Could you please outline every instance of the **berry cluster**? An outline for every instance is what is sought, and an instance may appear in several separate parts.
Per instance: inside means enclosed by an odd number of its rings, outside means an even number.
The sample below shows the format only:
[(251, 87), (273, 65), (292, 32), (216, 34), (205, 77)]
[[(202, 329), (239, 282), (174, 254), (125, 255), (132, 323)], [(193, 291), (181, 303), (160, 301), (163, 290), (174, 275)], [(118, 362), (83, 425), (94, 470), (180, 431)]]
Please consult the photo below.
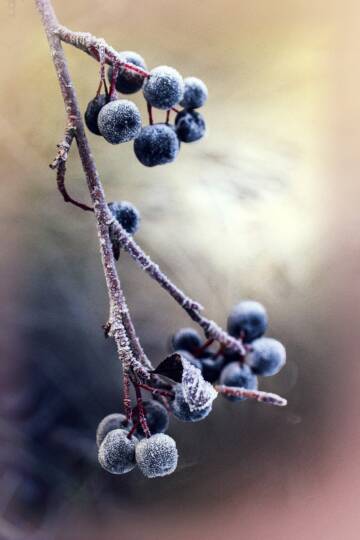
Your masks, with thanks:
[[(169, 426), (169, 412), (178, 420), (185, 422), (198, 422), (207, 417), (211, 411), (213, 402), (217, 395), (217, 389), (222, 389), (222, 395), (232, 401), (240, 401), (247, 398), (236, 394), (237, 389), (257, 390), (258, 386), (257, 376), (269, 376), (278, 373), (285, 363), (286, 359), (285, 349), (281, 343), (274, 339), (263, 336), (267, 328), (268, 318), (264, 307), (257, 302), (248, 300), (241, 302), (235, 306), (228, 318), (227, 326), (229, 334), (243, 342), (246, 352), (242, 355), (226, 348), (223, 344), (215, 352), (212, 340), (203, 340), (195, 329), (189, 328), (180, 329), (172, 339), (172, 348), (174, 352), (163, 361), (152, 374), (151, 384), (134, 383), (139, 387), (151, 392), (154, 398), (143, 402), (140, 398), (128, 417), (122, 414), (112, 414), (104, 418), (100, 423), (97, 430), (97, 442), (99, 449), (99, 462), (106, 471), (116, 474), (121, 474), (131, 471), (136, 465), (148, 479), (173, 473), (177, 466), (178, 454), (174, 440), (165, 433)], [(167, 383), (163, 382), (162, 377), (166, 377)], [(213, 386), (217, 381), (221, 386)]]
[[(134, 152), (138, 160), (147, 167), (165, 164), (174, 161), (178, 154), (181, 142), (190, 143), (198, 140), (204, 136), (206, 128), (203, 116), (196, 110), (205, 104), (208, 94), (206, 85), (196, 77), (183, 78), (174, 68), (167, 66), (159, 66), (148, 72), (143, 58), (135, 52), (126, 51), (118, 54), (125, 65), (109, 66), (108, 77), (111, 86), (109, 92), (104, 78), (96, 96), (89, 102), (84, 115), (86, 125), (92, 133), (103, 136), (106, 141), (112, 144), (124, 143), (134, 139)], [(142, 88), (149, 112), (149, 125), (143, 127), (139, 110), (134, 103), (126, 99), (119, 99), (117, 93), (128, 95), (138, 92)], [(152, 108), (166, 111), (166, 121), (162, 123), (153, 123)], [(170, 124), (170, 114), (172, 110), (176, 112), (174, 124)], [(102, 84), (106, 93), (100, 94)], [(183, 109), (174, 109), (179, 104)]]
[[(235, 338), (242, 340), (246, 353), (242, 354), (226, 349), (222, 344), (216, 351), (212, 350), (213, 340), (204, 342), (196, 330), (189, 328), (182, 329), (173, 337), (172, 344), (174, 350), (183, 356), (196, 367), (200, 369), (205, 380), (213, 384), (217, 382), (225, 386), (243, 388), (250, 390), (257, 390), (258, 386), (257, 376), (269, 376), (277, 374), (286, 363), (286, 352), (284, 346), (278, 341), (272, 338), (264, 337), (268, 324), (268, 317), (265, 309), (260, 303), (250, 300), (245, 300), (235, 306), (228, 317), (227, 326), (228, 333)], [(229, 400), (243, 400), (245, 397), (236, 397), (224, 394)]]

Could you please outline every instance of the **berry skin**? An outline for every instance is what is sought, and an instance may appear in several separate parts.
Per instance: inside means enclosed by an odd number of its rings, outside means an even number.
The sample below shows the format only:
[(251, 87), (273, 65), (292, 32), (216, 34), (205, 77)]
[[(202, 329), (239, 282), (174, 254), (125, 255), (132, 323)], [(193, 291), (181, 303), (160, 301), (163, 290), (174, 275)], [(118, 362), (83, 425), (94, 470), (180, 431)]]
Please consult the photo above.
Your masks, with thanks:
[(135, 138), (140, 133), (141, 127), (141, 116), (139, 111), (135, 104), (128, 100), (114, 100), (105, 105), (100, 111), (98, 117), (98, 127), (100, 132), (107, 141), (112, 144), (117, 144), (127, 142)]
[(98, 454), (98, 459), (101, 466), (107, 471), (113, 474), (124, 474), (132, 470), (136, 466), (135, 457), (135, 447), (138, 441), (133, 435), (131, 439), (127, 438), (128, 432), (121, 429), (116, 429), (108, 433), (100, 446)]
[(174, 161), (179, 151), (180, 144), (176, 134), (173, 128), (165, 124), (154, 124), (142, 128), (140, 133), (134, 141), (134, 151), (136, 156), (141, 163), (146, 166), (151, 167), (158, 165), (162, 165)]
[(286, 363), (286, 351), (283, 345), (278, 341), (272, 338), (263, 337), (252, 342), (252, 349), (247, 356), (246, 361), (254, 373), (261, 376), (271, 376), (278, 373)]
[(102, 95), (97, 96), (88, 103), (84, 116), (86, 126), (92, 133), (97, 135), (101, 135), (97, 122), (100, 111), (107, 102), (107, 98), (104, 94), (100, 94)]
[(184, 79), (185, 87), (183, 97), (180, 103), (180, 105), (186, 109), (196, 109), (202, 107), (206, 101), (208, 96), (208, 90), (204, 82), (199, 79), (195, 77), (188, 77)]
[[(256, 390), (258, 387), (257, 377), (254, 375), (248, 365), (241, 364), (237, 362), (232, 362), (225, 367), (222, 371), (220, 377), (220, 384), (223, 385), (244, 388), (252, 390)], [(247, 398), (228, 396), (225, 395), (225, 397), (231, 401), (245, 400)]]
[[(125, 67), (120, 66), (117, 78), (115, 85), (118, 92), (125, 94), (134, 94), (142, 88), (144, 80), (143, 76), (133, 71), (123, 68)], [(147, 69), (144, 59), (137, 53), (132, 51), (124, 51), (119, 53), (121, 60), (139, 67), (145, 70)], [(108, 72), (108, 79), (111, 84), (113, 68), (110, 65)]]
[(184, 393), (181, 384), (177, 384), (175, 388), (175, 395), (174, 399), (170, 404), (171, 409), (175, 417), (179, 420), (186, 422), (197, 422), (202, 420), (208, 416), (212, 409), (212, 404), (201, 410), (191, 410), (188, 404), (185, 399)]
[(195, 142), (203, 137), (205, 133), (206, 129), (205, 122), (201, 114), (195, 111), (191, 110), (183, 110), (176, 115), (175, 122), (175, 130), (178, 137), (180, 141), (187, 143)]
[(144, 97), (150, 105), (156, 108), (164, 110), (168, 110), (175, 106), (182, 98), (184, 91), (184, 82), (181, 76), (174, 68), (167, 66), (160, 66), (155, 68), (150, 72), (150, 76), (145, 80), (143, 88)]
[(201, 347), (203, 343), (202, 339), (197, 331), (191, 328), (182, 328), (174, 335), (172, 339), (172, 343), (174, 350), (178, 349), (188, 351), (191, 353), (195, 353)]
[(140, 214), (136, 207), (131, 203), (127, 201), (122, 201), (118, 202), (110, 202), (108, 206), (112, 214), (125, 230), (127, 232), (132, 235), (136, 233), (139, 228), (140, 224)]
[(97, 446), (99, 447), (109, 432), (113, 430), (118, 429), (128, 430), (132, 427), (132, 423), (128, 421), (125, 415), (118, 413), (113, 413), (115, 414), (110, 414), (103, 418), (99, 424), (97, 430), (96, 434), (96, 438)]
[(215, 383), (219, 379), (221, 371), (224, 365), (224, 358), (221, 356), (215, 359), (210, 356), (201, 359), (202, 371), (203, 378), (207, 381), (211, 383)]
[(268, 323), (268, 317), (265, 309), (263, 305), (255, 301), (249, 300), (245, 300), (235, 306), (228, 317), (227, 326), (229, 334), (237, 338), (243, 337), (242, 338), (244, 342), (251, 342), (255, 339), (261, 337), (266, 331)]
[(170, 474), (174, 472), (177, 466), (178, 458), (178, 454), (175, 441), (170, 437), (163, 433), (153, 435), (149, 438), (144, 438), (137, 444), (135, 452), (136, 456), (136, 461), (142, 473), (148, 478), (162, 477)]
[[(162, 404), (157, 401), (153, 400), (143, 401), (143, 404), (146, 420), (151, 434), (161, 433), (165, 432), (168, 428), (169, 422), (169, 417), (168, 413), (166, 409)], [(139, 426), (137, 430), (136, 435), (142, 437), (144, 436), (141, 426)], [(133, 414), (137, 415), (137, 411), (135, 409)]]
[(188, 362), (201, 371), (202, 371), (202, 365), (201, 361), (194, 357), (189, 351), (183, 350), (176, 350), (175, 352), (179, 354), (188, 361)]

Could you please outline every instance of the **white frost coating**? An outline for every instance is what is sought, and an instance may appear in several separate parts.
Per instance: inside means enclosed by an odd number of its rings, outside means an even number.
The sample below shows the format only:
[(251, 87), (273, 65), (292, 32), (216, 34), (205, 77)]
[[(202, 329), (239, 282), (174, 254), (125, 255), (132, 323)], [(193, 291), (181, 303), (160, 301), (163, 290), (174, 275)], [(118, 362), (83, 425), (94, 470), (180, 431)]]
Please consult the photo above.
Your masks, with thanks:
[(217, 396), (219, 394), (210, 383), (204, 380), (200, 370), (183, 357), (182, 358), (183, 369), (182, 380), (182, 387), (185, 400), (189, 407), (190, 411), (200, 411), (209, 407)]
[(113, 474), (123, 474), (132, 470), (135, 466), (135, 446), (138, 441), (136, 437), (132, 436), (131, 440), (127, 438), (127, 431), (120, 429), (116, 429), (109, 432), (101, 444), (99, 449), (98, 458), (100, 464), (104, 469)]
[(102, 419), (98, 426), (96, 433), (96, 438), (97, 446), (99, 447), (109, 432), (118, 429), (126, 428), (128, 424), (127, 418), (124, 414), (118, 413), (114, 413), (108, 415)]
[(184, 90), (184, 82), (178, 71), (171, 67), (167, 66), (159, 66), (150, 71), (150, 77), (144, 81), (143, 91), (145, 99), (153, 106), (159, 109), (166, 110), (170, 109), (180, 102), (183, 96)]
[(141, 127), (141, 116), (139, 111), (135, 104), (128, 100), (116, 100), (108, 103), (101, 109), (98, 118), (98, 127), (101, 134), (106, 140), (112, 144), (117, 144), (127, 142), (135, 138), (140, 133)]
[(177, 466), (178, 458), (178, 454), (175, 441), (170, 437), (163, 433), (152, 435), (150, 438), (141, 440), (136, 446), (135, 452), (136, 456), (136, 461), (141, 471), (146, 477), (151, 478), (166, 476), (174, 472)]

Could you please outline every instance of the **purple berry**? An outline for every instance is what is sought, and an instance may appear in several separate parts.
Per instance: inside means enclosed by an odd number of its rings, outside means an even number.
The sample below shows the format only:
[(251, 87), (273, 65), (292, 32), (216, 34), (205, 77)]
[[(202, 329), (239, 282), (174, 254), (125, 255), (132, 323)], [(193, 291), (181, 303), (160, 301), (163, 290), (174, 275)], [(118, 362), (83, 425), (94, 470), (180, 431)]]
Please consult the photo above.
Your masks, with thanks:
[(84, 116), (86, 126), (92, 133), (97, 135), (101, 135), (97, 122), (100, 111), (103, 107), (108, 101), (107, 97), (102, 93), (101, 95), (97, 96), (88, 103)]
[(100, 446), (98, 456), (100, 465), (107, 471), (113, 474), (124, 474), (132, 470), (136, 466), (135, 457), (135, 447), (138, 441), (133, 435), (129, 440), (127, 431), (120, 429), (116, 429), (108, 433)]
[(187, 143), (195, 142), (203, 137), (205, 133), (206, 129), (205, 122), (201, 114), (196, 111), (192, 110), (183, 110), (176, 115), (175, 122), (175, 127), (176, 133), (180, 141)]
[(258, 302), (251, 300), (245, 300), (236, 305), (231, 312), (228, 318), (227, 324), (228, 332), (233, 336), (237, 338), (242, 337), (243, 341), (248, 343), (262, 336), (266, 331), (268, 323), (268, 317), (264, 306)]
[[(140, 74), (120, 66), (115, 85), (118, 92), (125, 94), (131, 94), (135, 93), (141, 89), (145, 78)], [(147, 69), (144, 59), (137, 53), (132, 51), (124, 51), (119, 53), (121, 59), (125, 62), (130, 63), (145, 70)], [(110, 83), (111, 83), (113, 71), (113, 67), (110, 65), (108, 72), (108, 78)]]
[(174, 161), (179, 151), (179, 141), (173, 128), (165, 124), (156, 124), (143, 127), (134, 142), (134, 151), (136, 156), (141, 163), (146, 166), (151, 167), (168, 163)]
[(286, 351), (283, 345), (278, 341), (272, 338), (262, 337), (252, 342), (251, 346), (252, 350), (248, 354), (246, 358), (247, 363), (255, 374), (262, 376), (271, 376), (278, 373), (286, 363)]
[(183, 97), (180, 103), (180, 105), (186, 109), (196, 109), (202, 107), (206, 101), (208, 96), (208, 90), (204, 82), (199, 79), (195, 77), (188, 77), (184, 79), (185, 87)]
[[(251, 390), (256, 390), (258, 387), (257, 377), (254, 375), (248, 365), (242, 364), (238, 362), (232, 362), (225, 367), (222, 371), (220, 377), (220, 384), (222, 385), (243, 388)], [(228, 396), (223, 396), (232, 401), (244, 400), (247, 398)]]
[(174, 68), (167, 66), (160, 66), (151, 70), (149, 78), (146, 79), (143, 88), (144, 97), (151, 106), (159, 109), (168, 110), (175, 106), (182, 98), (184, 90), (184, 83), (182, 77)]
[(170, 474), (174, 472), (177, 466), (178, 458), (178, 454), (175, 441), (170, 437), (163, 433), (153, 435), (149, 438), (144, 438), (137, 444), (135, 452), (136, 456), (136, 461), (142, 473), (148, 478), (162, 477)]
[(135, 104), (128, 100), (114, 100), (105, 105), (99, 112), (98, 121), (98, 127), (100, 132), (107, 141), (112, 144), (117, 144), (127, 142), (135, 138), (140, 133), (141, 127), (141, 116), (139, 111)]
[(114, 413), (108, 415), (102, 419), (98, 426), (96, 434), (96, 438), (97, 446), (99, 447), (109, 432), (116, 429), (122, 429), (126, 430), (130, 429), (132, 425), (131, 422), (129, 423), (125, 415), (118, 413)]

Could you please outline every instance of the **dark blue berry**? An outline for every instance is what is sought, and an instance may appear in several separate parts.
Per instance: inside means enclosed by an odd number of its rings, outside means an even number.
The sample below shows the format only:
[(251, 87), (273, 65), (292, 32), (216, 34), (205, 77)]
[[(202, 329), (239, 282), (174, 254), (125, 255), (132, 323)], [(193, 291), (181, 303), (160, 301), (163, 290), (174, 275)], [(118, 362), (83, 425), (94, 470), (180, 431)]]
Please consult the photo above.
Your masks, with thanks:
[[(256, 390), (258, 387), (257, 377), (254, 375), (248, 365), (242, 364), (238, 362), (232, 362), (225, 367), (222, 371), (220, 377), (220, 384), (222, 385), (243, 388), (251, 390)], [(223, 396), (232, 401), (237, 401), (246, 399), (247, 398), (228, 396)]]
[(99, 424), (97, 430), (96, 434), (96, 438), (97, 446), (99, 447), (109, 432), (116, 429), (120, 429), (129, 430), (133, 424), (131, 422), (129, 423), (125, 415), (118, 413), (113, 413), (115, 414), (110, 414), (103, 418)]
[(117, 144), (127, 142), (135, 138), (140, 133), (141, 127), (141, 116), (139, 111), (135, 104), (128, 100), (114, 100), (105, 105), (100, 111), (98, 117), (98, 127), (100, 132), (106, 140), (112, 144)]
[(139, 227), (140, 223), (140, 214), (136, 207), (131, 203), (127, 201), (121, 201), (117, 202), (110, 202), (108, 206), (113, 215), (125, 230), (127, 232), (132, 235), (136, 233)]
[(99, 449), (98, 458), (100, 465), (107, 471), (113, 474), (123, 474), (132, 470), (136, 466), (135, 457), (135, 447), (138, 441), (133, 435), (129, 440), (127, 431), (121, 429), (117, 429), (109, 432), (101, 444)]
[(162, 477), (170, 474), (174, 472), (177, 466), (178, 458), (178, 454), (175, 441), (170, 437), (163, 433), (153, 435), (149, 438), (144, 438), (137, 444), (135, 452), (136, 454), (136, 461), (141, 472), (148, 478)]
[(84, 117), (86, 126), (92, 133), (97, 135), (101, 135), (97, 122), (100, 111), (107, 102), (107, 97), (102, 94), (97, 96), (88, 103), (85, 113)]
[(179, 151), (179, 141), (173, 128), (165, 124), (155, 124), (144, 127), (134, 142), (134, 151), (136, 156), (141, 163), (146, 166), (151, 167), (168, 163), (174, 161)]
[(200, 410), (191, 410), (185, 398), (182, 385), (178, 383), (175, 388), (175, 395), (174, 399), (170, 402), (170, 406), (174, 416), (178, 419), (185, 422), (197, 422), (202, 420), (208, 416), (212, 409), (212, 404)]
[[(143, 405), (147, 424), (151, 434), (161, 433), (166, 431), (168, 427), (169, 423), (169, 417), (168, 413), (166, 409), (162, 404), (157, 401), (153, 400), (146, 400), (148, 401), (143, 401)], [(140, 437), (144, 436), (143, 430), (139, 424), (136, 434), (140, 436)], [(138, 413), (136, 407), (133, 412), (134, 416), (137, 417)]]
[(278, 341), (272, 338), (263, 337), (252, 342), (251, 346), (252, 350), (247, 354), (246, 361), (254, 373), (261, 376), (271, 376), (278, 373), (286, 363), (286, 351), (283, 345)]
[(203, 106), (207, 99), (208, 95), (208, 91), (206, 86), (203, 81), (195, 77), (188, 77), (184, 79), (185, 87), (183, 97), (180, 103), (180, 105), (186, 109), (196, 109)]
[(196, 111), (192, 110), (183, 110), (176, 115), (175, 122), (175, 127), (176, 133), (180, 141), (187, 143), (191, 143), (200, 139), (204, 136), (206, 129), (205, 122), (201, 114)]
[(211, 383), (215, 383), (219, 379), (221, 371), (224, 365), (224, 358), (220, 356), (214, 359), (213, 357), (209, 356), (201, 358), (202, 372), (203, 378), (207, 381)]
[[(135, 72), (120, 66), (115, 85), (118, 92), (125, 94), (134, 94), (142, 88), (144, 80), (144, 76)], [(132, 51), (126, 51), (118, 53), (124, 62), (130, 63), (145, 70), (147, 69), (144, 59), (137, 53)], [(113, 68), (110, 65), (108, 72), (108, 77), (110, 84), (112, 80)]]
[(160, 66), (151, 70), (149, 78), (145, 80), (143, 88), (144, 97), (151, 106), (159, 109), (168, 110), (175, 106), (182, 98), (184, 90), (184, 83), (182, 77), (174, 68), (167, 66)]
[(196, 353), (203, 343), (202, 339), (197, 331), (191, 328), (182, 328), (174, 335), (172, 339), (172, 343), (174, 350), (184, 350), (188, 351), (192, 353)]
[(268, 322), (268, 317), (264, 306), (258, 302), (250, 300), (245, 300), (236, 305), (231, 312), (228, 318), (227, 324), (228, 332), (233, 336), (237, 338), (242, 338), (244, 342), (250, 342), (264, 334), (267, 328)]

